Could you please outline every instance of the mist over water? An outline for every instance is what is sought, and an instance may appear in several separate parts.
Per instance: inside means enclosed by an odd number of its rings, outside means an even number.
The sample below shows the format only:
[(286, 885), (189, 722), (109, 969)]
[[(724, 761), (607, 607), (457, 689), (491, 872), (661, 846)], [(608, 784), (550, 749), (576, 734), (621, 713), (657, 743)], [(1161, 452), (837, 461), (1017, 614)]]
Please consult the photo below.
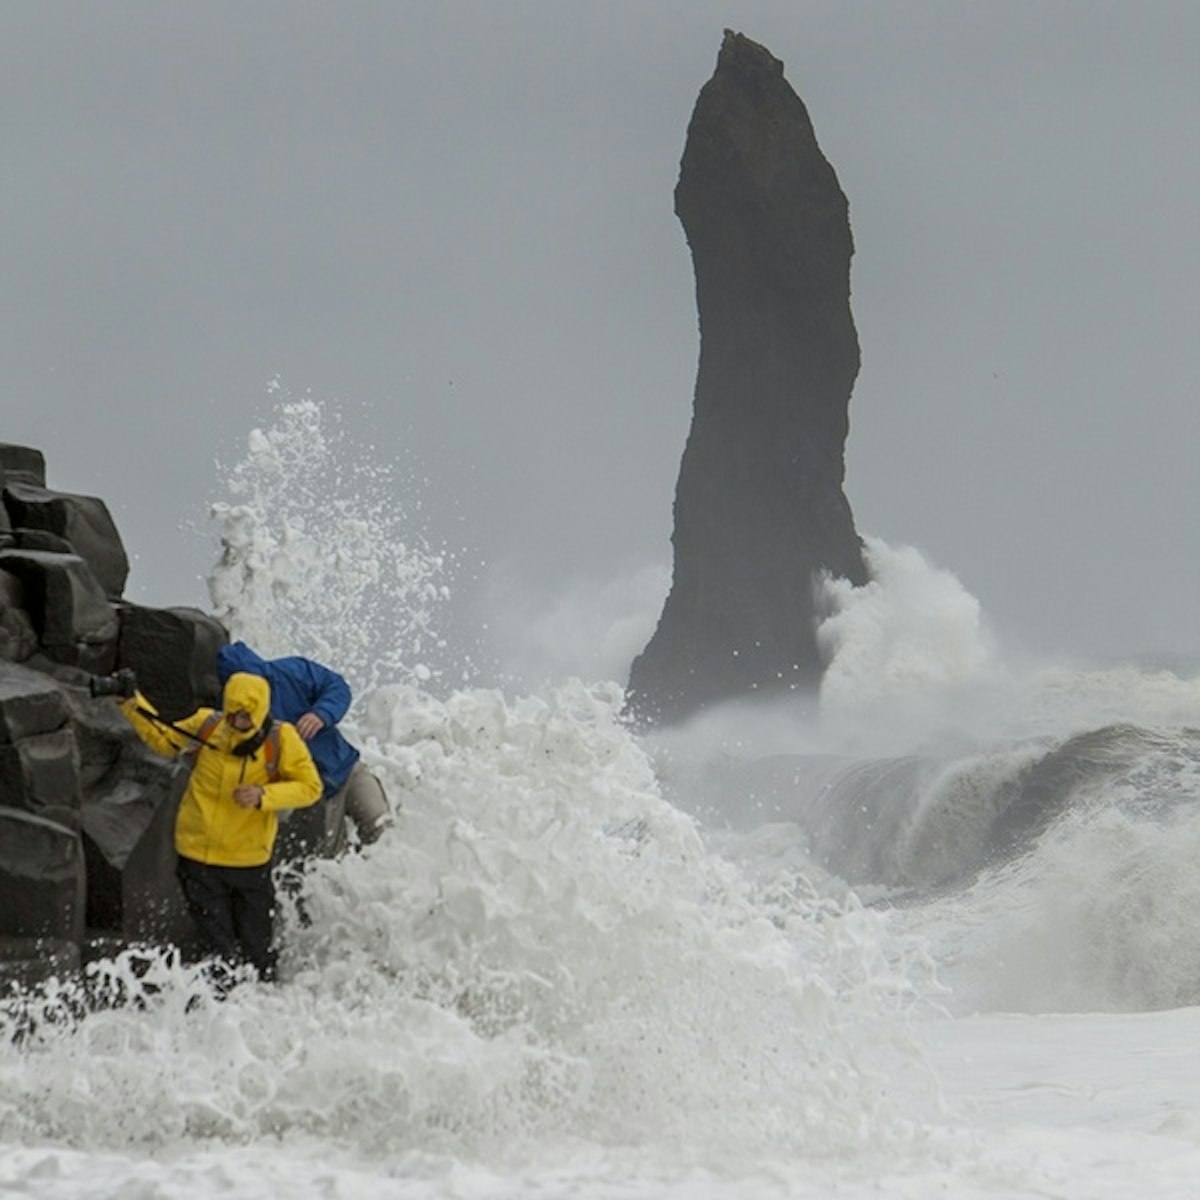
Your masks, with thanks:
[(620, 575), (603, 577), (582, 576), (551, 594), (506, 564), (495, 564), (485, 577), (483, 608), (502, 679), (518, 690), (535, 690), (567, 677), (625, 681), (632, 661), (651, 638), (670, 584), (670, 572), (664, 564), (636, 565)]

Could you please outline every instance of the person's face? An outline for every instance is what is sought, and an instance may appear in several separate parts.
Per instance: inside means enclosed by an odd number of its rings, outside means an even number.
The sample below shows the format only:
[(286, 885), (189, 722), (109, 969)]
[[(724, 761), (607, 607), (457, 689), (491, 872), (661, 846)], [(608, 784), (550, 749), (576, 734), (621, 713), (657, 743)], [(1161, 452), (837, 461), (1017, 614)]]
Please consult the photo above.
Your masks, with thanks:
[(252, 727), (252, 718), (249, 712), (245, 710), (237, 710), (226, 715), (226, 719), (231, 726), (236, 730), (240, 732), (248, 732)]

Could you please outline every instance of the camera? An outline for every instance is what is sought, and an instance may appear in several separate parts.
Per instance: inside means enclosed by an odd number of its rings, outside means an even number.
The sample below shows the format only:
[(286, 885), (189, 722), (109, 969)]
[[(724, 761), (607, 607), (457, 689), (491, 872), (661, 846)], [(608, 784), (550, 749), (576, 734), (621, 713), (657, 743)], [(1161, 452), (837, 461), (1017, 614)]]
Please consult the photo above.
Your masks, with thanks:
[(124, 668), (110, 675), (104, 676), (92, 676), (89, 681), (89, 692), (93, 698), (105, 696), (118, 696), (126, 700), (133, 696), (137, 687), (137, 681), (135, 673), (132, 669)]

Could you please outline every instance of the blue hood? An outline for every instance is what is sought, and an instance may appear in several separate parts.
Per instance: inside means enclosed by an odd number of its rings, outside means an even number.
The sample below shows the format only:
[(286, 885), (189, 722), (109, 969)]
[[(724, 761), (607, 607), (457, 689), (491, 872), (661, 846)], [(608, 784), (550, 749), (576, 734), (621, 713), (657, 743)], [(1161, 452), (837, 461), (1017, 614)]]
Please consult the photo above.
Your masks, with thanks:
[(219, 682), (223, 686), (230, 675), (239, 672), (254, 674), (266, 678), (267, 662), (243, 642), (239, 641), (219, 648), (217, 656), (217, 671)]
[(325, 787), (325, 796), (331, 795), (343, 785), (360, 754), (339, 732), (337, 725), (349, 709), (351, 698), (349, 686), (341, 675), (314, 661), (298, 656), (265, 660), (240, 640), (220, 648), (217, 654), (217, 673), (222, 687), (231, 674), (242, 672), (266, 678), (271, 690), (271, 716), (293, 724), (306, 713), (313, 712), (325, 722), (325, 728), (307, 743)]

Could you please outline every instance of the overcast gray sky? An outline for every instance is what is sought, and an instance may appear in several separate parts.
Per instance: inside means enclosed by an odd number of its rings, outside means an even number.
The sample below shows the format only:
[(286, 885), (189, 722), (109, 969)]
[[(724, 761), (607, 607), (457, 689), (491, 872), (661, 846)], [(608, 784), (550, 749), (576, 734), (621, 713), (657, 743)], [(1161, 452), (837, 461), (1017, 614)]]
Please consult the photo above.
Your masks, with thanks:
[(128, 594), (150, 604), (201, 603), (206, 547), (187, 532), (216, 494), (213, 458), (235, 458), (249, 428), (270, 412), (269, 380), (342, 408), (365, 438), (415, 454), (430, 475), (426, 507), (436, 531), (537, 597), (573, 589), (586, 596), (669, 558), (672, 493), (689, 421), (698, 347), (691, 263), (671, 202), (689, 115), (728, 25), (781, 57), (848, 196), (857, 249), (851, 285), (865, 364), (851, 404), (847, 489), (860, 531), (918, 547), (972, 590), (1003, 637), (1034, 648), (1078, 653), (1199, 652), (1200, 314), (1200, 6), (1191, 1), (735, 0), (326, 3), (7, 0), (0, 8), (2, 439), (43, 449), (52, 486), (106, 497), (135, 563)]

